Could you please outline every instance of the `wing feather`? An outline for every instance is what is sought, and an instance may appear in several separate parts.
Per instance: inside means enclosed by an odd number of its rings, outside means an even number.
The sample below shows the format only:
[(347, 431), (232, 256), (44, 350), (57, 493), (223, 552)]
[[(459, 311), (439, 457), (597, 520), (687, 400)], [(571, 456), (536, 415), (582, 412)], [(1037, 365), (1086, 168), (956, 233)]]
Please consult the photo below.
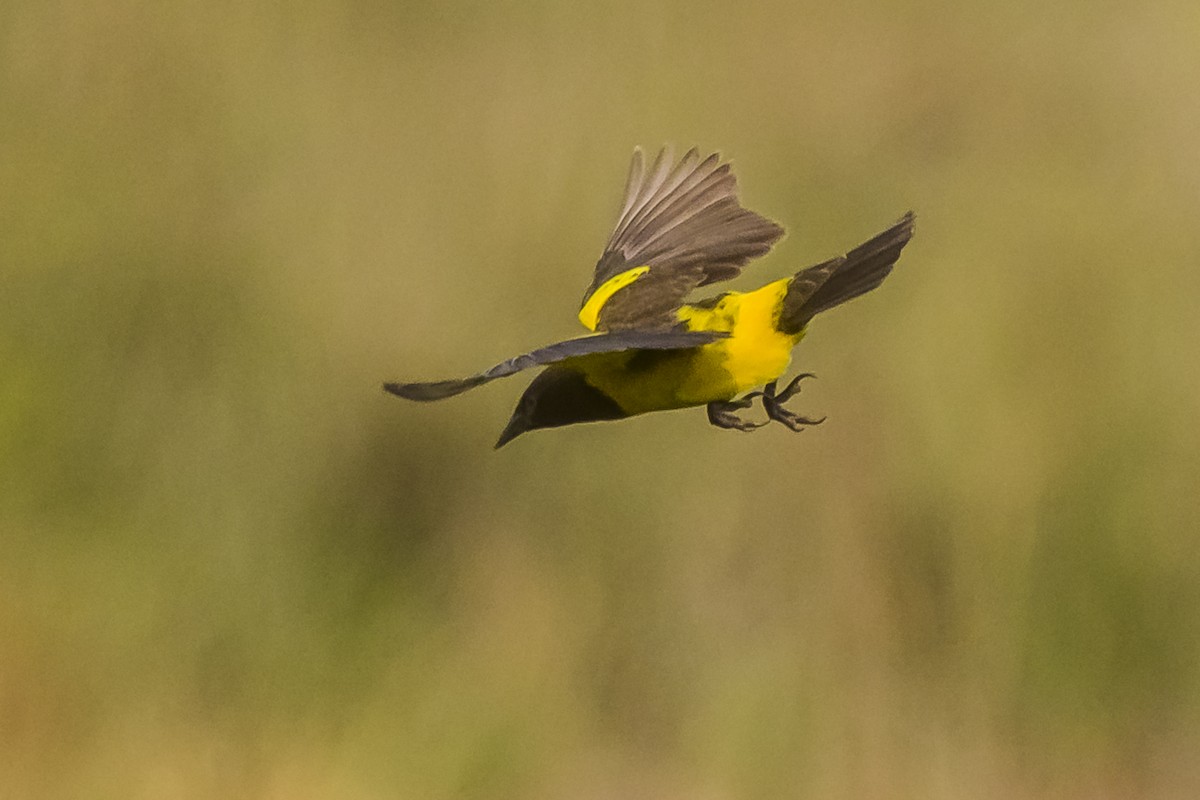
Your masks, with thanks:
[[(647, 209), (646, 215), (636, 222), (629, 232), (629, 238), (638, 241), (641, 249), (669, 234), (678, 227), (728, 197), (732, 177), (727, 164), (708, 172), (698, 168), (677, 185), (673, 195), (661, 199), (652, 209)], [(708, 158), (714, 165), (718, 159), (715, 154)]]
[(648, 175), (637, 188), (637, 193), (631, 211), (631, 216), (624, 226), (619, 226), (614, 232), (614, 249), (623, 246), (650, 206), (654, 196), (667, 181), (672, 155), (670, 147), (666, 147), (657, 155)]
[(597, 330), (620, 330), (672, 325), (671, 312), (697, 287), (736, 276), (749, 261), (766, 253), (784, 232), (776, 223), (744, 208), (737, 197), (737, 182), (729, 164), (716, 153), (701, 158), (699, 149), (693, 147), (674, 165), (671, 148), (662, 148), (647, 171), (641, 148), (634, 150), (621, 211), (617, 223), (596, 266), (593, 282), (584, 296), (584, 305), (602, 285), (632, 268), (649, 267), (645, 273), (604, 300), (595, 319)]
[(729, 334), (721, 332), (646, 330), (626, 330), (566, 340), (506, 360), (480, 373), (465, 378), (431, 382), (403, 383), (384, 383), (384, 390), (409, 400), (430, 401), (451, 397), (499, 378), (506, 377), (530, 368), (561, 362), (575, 357), (630, 350), (664, 350), (687, 349), (711, 343)]
[[(637, 191), (644, 179), (645, 165), (643, 152), (640, 147), (635, 149), (631, 163), (625, 189), (625, 198), (622, 210), (619, 216), (617, 231), (622, 227), (635, 203)], [(612, 244), (612, 237), (606, 247)], [(613, 235), (615, 238), (616, 230)]]
[(672, 171), (653, 192), (642, 201), (636, 215), (626, 223), (622, 230), (615, 232), (614, 236), (619, 232), (620, 238), (614, 243), (618, 248), (629, 242), (637, 241), (651, 221), (666, 212), (667, 207), (705, 178), (705, 170), (698, 166), (699, 155), (697, 148), (692, 148)]

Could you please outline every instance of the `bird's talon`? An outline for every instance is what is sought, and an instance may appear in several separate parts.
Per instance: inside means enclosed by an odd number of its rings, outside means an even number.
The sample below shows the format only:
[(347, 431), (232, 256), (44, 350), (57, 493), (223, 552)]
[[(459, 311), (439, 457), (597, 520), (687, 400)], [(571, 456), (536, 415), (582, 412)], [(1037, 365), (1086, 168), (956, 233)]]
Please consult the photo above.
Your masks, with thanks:
[(707, 411), (710, 423), (717, 427), (747, 432), (763, 426), (766, 422), (755, 422), (740, 418), (734, 411), (750, 407), (753, 399), (748, 397), (738, 401), (714, 402), (708, 404)]
[(772, 382), (766, 385), (762, 393), (762, 402), (769, 419), (779, 422), (794, 432), (800, 432), (806, 427), (822, 423), (826, 418), (814, 419), (802, 416), (786, 409), (782, 404), (800, 391), (802, 379), (816, 377), (810, 373), (802, 373), (791, 380), (787, 386), (781, 391), (776, 392), (776, 382)]

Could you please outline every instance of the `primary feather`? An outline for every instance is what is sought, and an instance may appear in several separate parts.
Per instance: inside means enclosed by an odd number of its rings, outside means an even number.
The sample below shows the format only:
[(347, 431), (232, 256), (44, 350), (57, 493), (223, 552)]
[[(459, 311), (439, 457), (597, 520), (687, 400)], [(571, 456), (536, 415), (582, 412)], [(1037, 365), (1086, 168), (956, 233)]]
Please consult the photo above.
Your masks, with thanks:
[(785, 231), (776, 223), (742, 207), (737, 196), (737, 182), (729, 163), (723, 163), (716, 152), (702, 159), (694, 147), (673, 167), (671, 149), (663, 148), (647, 173), (641, 149), (634, 151), (622, 209), (615, 228), (596, 267), (594, 278), (584, 298), (585, 305), (594, 292), (608, 281), (630, 269), (648, 266), (648, 273), (606, 299), (598, 315), (597, 330), (659, 327), (671, 324), (672, 313), (694, 288), (735, 277), (750, 260), (765, 254)]
[(674, 350), (698, 347), (728, 336), (728, 333), (703, 331), (640, 331), (630, 330), (561, 341), (506, 360), (486, 370), (466, 378), (429, 382), (405, 383), (384, 383), (385, 391), (410, 400), (430, 401), (448, 398), (502, 377), (506, 377), (527, 369), (561, 362), (571, 358), (630, 350)]

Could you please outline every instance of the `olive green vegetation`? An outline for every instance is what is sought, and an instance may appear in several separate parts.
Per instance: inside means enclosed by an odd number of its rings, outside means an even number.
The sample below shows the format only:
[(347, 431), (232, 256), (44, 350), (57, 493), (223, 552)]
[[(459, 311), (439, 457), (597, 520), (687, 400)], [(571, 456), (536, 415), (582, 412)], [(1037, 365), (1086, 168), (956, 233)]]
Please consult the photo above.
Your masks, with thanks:
[[(939, 2), (587, 4), (533, 3), (51, 3), (16, 0), (0, 10), (0, 386), (0, 794), (7, 798), (997, 798), (1192, 797), (1200, 793), (1200, 188), (1200, 6), (1191, 1), (962, 4)], [(830, 420), (798, 436), (777, 427), (746, 435), (710, 428), (701, 409), (535, 434), (492, 452), (525, 376), (440, 404), (412, 405), (383, 394), (381, 381), (451, 377), (579, 331), (574, 313), (615, 214), (631, 149), (666, 142), (720, 149), (736, 161), (746, 205), (784, 223), (790, 236), (733, 286), (745, 289), (841, 252), (915, 208), (918, 235), (881, 289), (817, 320), (794, 365), (819, 374), (792, 407)]]

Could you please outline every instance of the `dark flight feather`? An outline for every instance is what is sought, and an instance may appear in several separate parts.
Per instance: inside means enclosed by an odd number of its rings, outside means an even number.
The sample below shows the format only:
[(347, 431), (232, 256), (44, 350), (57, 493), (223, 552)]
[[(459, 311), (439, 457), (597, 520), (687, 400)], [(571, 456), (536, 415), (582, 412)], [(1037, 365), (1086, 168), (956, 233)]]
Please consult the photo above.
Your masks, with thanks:
[(405, 383), (384, 383), (384, 390), (409, 400), (430, 401), (451, 397), (496, 379), (508, 376), (529, 368), (557, 363), (574, 357), (632, 350), (669, 350), (693, 348), (714, 342), (730, 334), (722, 332), (653, 330), (627, 330), (562, 341), (509, 359), (468, 378), (431, 382)]
[(792, 279), (783, 303), (779, 327), (784, 333), (794, 334), (803, 329), (816, 314), (843, 303), (877, 287), (890, 273), (902, 250), (914, 233), (915, 215), (910, 211), (891, 227), (839, 258), (801, 271)]
[(673, 167), (670, 148), (663, 148), (647, 173), (641, 149), (635, 150), (626, 186), (625, 197), (617, 224), (596, 267), (594, 279), (584, 298), (584, 304), (594, 291), (611, 278), (633, 267), (648, 266), (651, 271), (609, 298), (600, 311), (597, 329), (614, 330), (672, 325), (672, 314), (694, 288), (736, 276), (751, 259), (764, 255), (785, 232), (779, 225), (742, 207), (737, 196), (737, 182), (728, 163), (722, 163), (718, 153), (702, 158), (694, 147)]

